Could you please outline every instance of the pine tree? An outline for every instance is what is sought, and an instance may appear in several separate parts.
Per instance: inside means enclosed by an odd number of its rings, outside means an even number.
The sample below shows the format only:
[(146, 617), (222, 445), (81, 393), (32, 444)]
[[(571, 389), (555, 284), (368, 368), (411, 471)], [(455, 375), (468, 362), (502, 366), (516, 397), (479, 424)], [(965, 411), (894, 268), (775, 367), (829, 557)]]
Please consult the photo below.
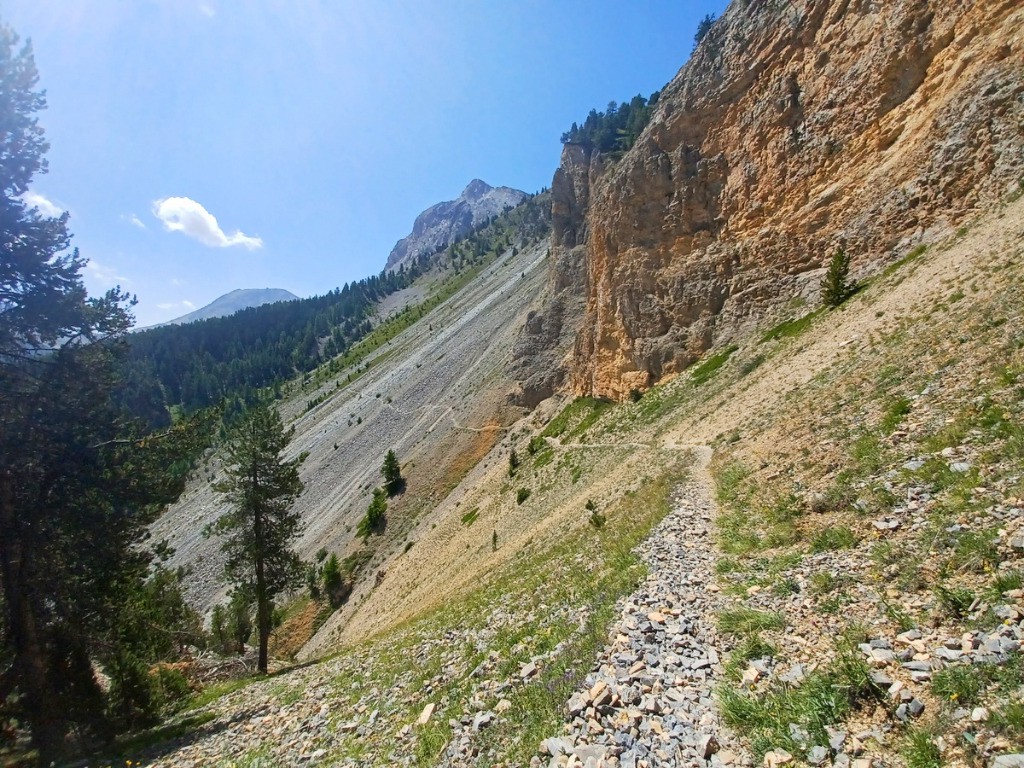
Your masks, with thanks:
[(332, 607), (338, 607), (341, 603), (344, 592), (344, 579), (338, 558), (336, 554), (332, 553), (327, 559), (323, 567), (322, 573), (324, 590)]
[(694, 36), (694, 51), (697, 48), (710, 31), (713, 26), (716, 19), (715, 14), (706, 14), (699, 23)]
[(840, 248), (830, 259), (825, 277), (822, 284), (822, 300), (829, 307), (838, 307), (856, 291), (856, 283), (849, 281), (850, 259), (844, 249)]
[(401, 492), (404, 488), (405, 482), (402, 476), (399, 462), (394, 450), (389, 450), (386, 456), (381, 470), (384, 480), (388, 496), (393, 496)]
[(366, 513), (357, 526), (357, 531), (358, 535), (367, 540), (372, 533), (382, 528), (385, 523), (387, 508), (387, 494), (382, 488), (375, 488), (373, 491), (373, 498)]
[(21, 721), (27, 724), (41, 763), (62, 760), (77, 748), (112, 738), (107, 696), (97, 685), (92, 665), (97, 660), (108, 665), (129, 654), (146, 662), (147, 640), (118, 636), (116, 625), (138, 599), (152, 557), (142, 545), (148, 523), (183, 488), (183, 474), (167, 471), (179, 461), (189, 430), (173, 429), (164, 438), (143, 439), (129, 428), (111, 398), (124, 345), (120, 342), (132, 322), (129, 298), (117, 288), (98, 298), (88, 298), (80, 273), (85, 261), (69, 249), (68, 214), (49, 218), (23, 201), (35, 175), (46, 171), (46, 144), (35, 114), (45, 107), (30, 45), (19, 47), (17, 35), (0, 24), (0, 248), (0, 613), (0, 691), (18, 694)]
[(213, 487), (226, 498), (230, 507), (207, 532), (227, 535), (222, 547), (227, 556), (226, 575), (236, 589), (249, 590), (256, 605), (256, 626), (259, 643), (258, 670), (266, 674), (268, 667), (268, 644), (273, 615), (273, 602), (276, 596), (300, 583), (303, 571), (301, 562), (291, 548), (301, 531), (301, 519), (291, 506), (304, 488), (298, 474), (299, 459), (284, 460), (281, 455), (294, 433), (294, 428), (285, 430), (279, 414), (264, 404), (258, 404), (248, 412), (224, 449), (226, 479)]

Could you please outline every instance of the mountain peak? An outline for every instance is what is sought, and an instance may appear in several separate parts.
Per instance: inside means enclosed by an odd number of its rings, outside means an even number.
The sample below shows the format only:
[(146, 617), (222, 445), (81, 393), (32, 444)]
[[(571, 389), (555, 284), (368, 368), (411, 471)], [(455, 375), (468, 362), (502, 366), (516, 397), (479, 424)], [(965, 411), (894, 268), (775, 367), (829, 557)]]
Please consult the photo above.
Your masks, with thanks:
[(299, 298), (287, 290), (275, 288), (264, 288), (260, 289), (236, 289), (219, 297), (209, 304), (185, 315), (166, 322), (159, 325), (185, 324), (199, 320), (230, 315), (241, 310), (266, 304), (294, 300)]
[(473, 179), (462, 192), (461, 197), (468, 200), (476, 200), (495, 189), (485, 182), (479, 179)]
[(396, 244), (388, 258), (385, 269), (394, 270), (420, 256), (433, 254), (462, 238), (492, 217), (520, 204), (528, 195), (524, 192), (507, 187), (494, 187), (479, 179), (473, 179), (465, 188), (458, 199), (435, 204), (417, 216), (411, 233)]

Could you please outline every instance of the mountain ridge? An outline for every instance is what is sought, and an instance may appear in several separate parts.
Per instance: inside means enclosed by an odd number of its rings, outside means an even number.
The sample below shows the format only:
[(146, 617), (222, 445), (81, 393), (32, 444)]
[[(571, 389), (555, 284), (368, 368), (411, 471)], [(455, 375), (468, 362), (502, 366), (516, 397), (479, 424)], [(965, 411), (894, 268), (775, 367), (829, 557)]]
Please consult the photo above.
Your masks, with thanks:
[(223, 317), (245, 309), (283, 301), (291, 301), (301, 298), (284, 289), (274, 288), (254, 289), (236, 289), (218, 297), (208, 304), (184, 315), (151, 327), (158, 327), (170, 325), (179, 325), (216, 317)]
[(528, 197), (527, 193), (506, 186), (494, 187), (479, 179), (473, 179), (455, 200), (437, 203), (419, 214), (415, 219), (411, 233), (397, 242), (386, 260), (385, 270), (395, 270), (414, 259), (429, 256), (452, 244), (481, 225), (488, 219), (516, 206)]

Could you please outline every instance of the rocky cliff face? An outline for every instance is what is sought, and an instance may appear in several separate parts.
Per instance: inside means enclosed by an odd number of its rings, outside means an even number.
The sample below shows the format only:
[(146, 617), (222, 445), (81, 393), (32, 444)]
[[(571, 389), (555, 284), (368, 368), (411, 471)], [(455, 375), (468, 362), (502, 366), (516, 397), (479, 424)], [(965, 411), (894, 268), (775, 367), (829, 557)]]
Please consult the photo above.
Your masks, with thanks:
[[(1018, 0), (794, 0), (790, 2), (735, 0), (664, 92), (648, 126), (630, 151), (616, 162), (576, 145), (567, 145), (552, 185), (553, 238), (547, 303), (528, 320), (517, 348), (523, 401), (537, 400), (553, 388), (619, 399), (683, 369), (709, 348), (798, 295), (813, 299), (823, 261), (841, 244), (852, 254), (855, 272), (865, 274), (996, 202), (1024, 179), (1024, 9)], [(585, 306), (576, 318), (566, 311), (565, 292), (583, 292)]]
[(473, 179), (457, 200), (438, 203), (420, 214), (415, 220), (412, 232), (396, 244), (388, 258), (385, 269), (393, 270), (423, 254), (432, 254), (471, 232), (490, 218), (518, 205), (529, 195), (524, 192), (507, 187), (493, 187), (478, 179)]

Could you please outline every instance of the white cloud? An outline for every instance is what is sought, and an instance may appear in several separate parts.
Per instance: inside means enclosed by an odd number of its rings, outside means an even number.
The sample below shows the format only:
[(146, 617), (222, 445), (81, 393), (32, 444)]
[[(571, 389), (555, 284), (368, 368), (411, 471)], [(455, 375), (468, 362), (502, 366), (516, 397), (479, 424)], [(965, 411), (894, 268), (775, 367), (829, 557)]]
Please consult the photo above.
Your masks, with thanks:
[(64, 212), (62, 208), (45, 197), (41, 194), (34, 192), (26, 192), (22, 197), (29, 208), (38, 208), (40, 214), (46, 217), (58, 217)]
[(196, 305), (192, 302), (188, 300), (182, 300), (181, 305), (190, 310), (196, 309)]
[(246, 235), (239, 231), (229, 235), (222, 230), (215, 217), (199, 203), (187, 197), (169, 197), (154, 202), (153, 212), (156, 217), (161, 220), (168, 231), (179, 231), (210, 247), (227, 247), (240, 245), (250, 250), (261, 248), (263, 244), (261, 238)]
[(128, 215), (122, 215), (121, 219), (141, 229), (147, 229), (145, 224), (138, 216), (133, 213)]
[(205, 3), (199, 4), (199, 10), (205, 17), (211, 18), (216, 15), (216, 10), (212, 6)]
[(185, 281), (179, 278), (175, 277), (170, 280), (171, 285), (175, 287), (180, 287), (185, 285)]
[(92, 259), (85, 264), (85, 270), (96, 282), (105, 287), (113, 287), (119, 285), (130, 285), (131, 281), (127, 277), (117, 274), (117, 270), (113, 268), (105, 266)]

